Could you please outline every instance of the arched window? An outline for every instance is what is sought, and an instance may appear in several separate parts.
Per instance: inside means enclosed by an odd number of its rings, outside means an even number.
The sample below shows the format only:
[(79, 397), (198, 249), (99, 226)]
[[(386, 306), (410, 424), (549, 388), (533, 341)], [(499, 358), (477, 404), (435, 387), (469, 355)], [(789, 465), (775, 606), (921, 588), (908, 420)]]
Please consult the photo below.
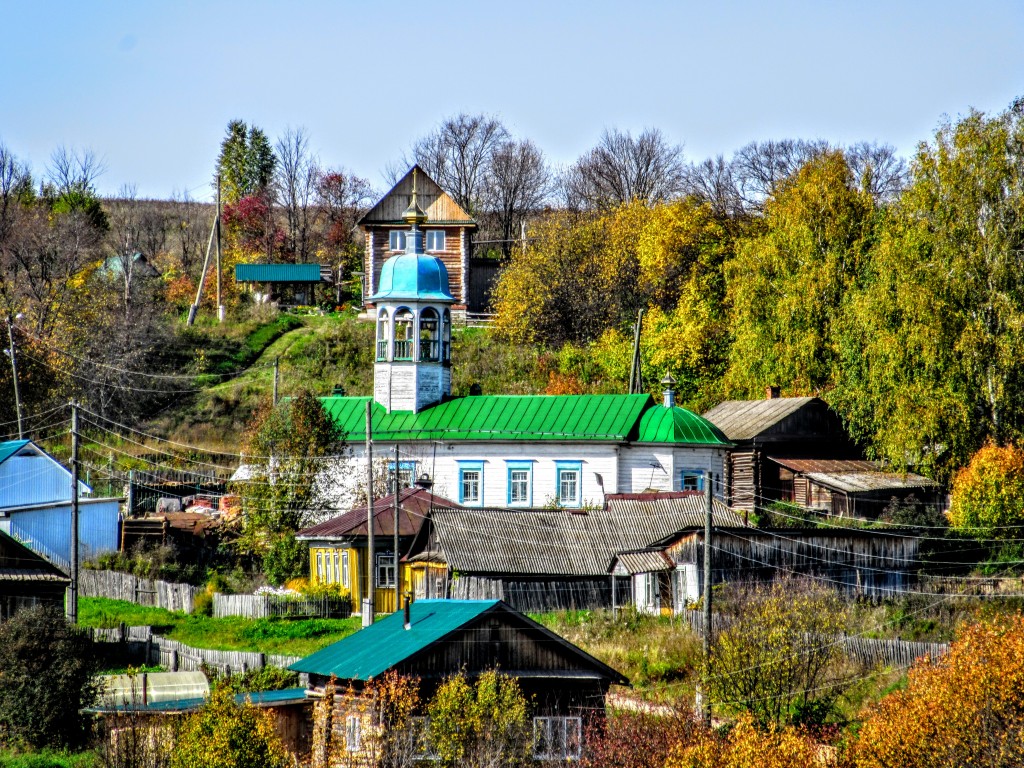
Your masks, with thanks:
[(419, 323), (419, 334), (420, 350), (419, 357), (420, 361), (438, 361), (440, 357), (440, 324), (437, 311), (428, 307), (421, 312)]
[(415, 317), (412, 311), (404, 307), (396, 310), (394, 318), (394, 360), (413, 360), (414, 335), (414, 323)]
[(388, 346), (390, 334), (389, 331), (388, 313), (386, 309), (382, 309), (378, 316), (376, 341), (377, 339), (377, 348), (376, 361), (386, 361), (388, 358)]
[(443, 314), (442, 329), (442, 353), (441, 360), (449, 363), (451, 354), (451, 315), (449, 310), (445, 309)]

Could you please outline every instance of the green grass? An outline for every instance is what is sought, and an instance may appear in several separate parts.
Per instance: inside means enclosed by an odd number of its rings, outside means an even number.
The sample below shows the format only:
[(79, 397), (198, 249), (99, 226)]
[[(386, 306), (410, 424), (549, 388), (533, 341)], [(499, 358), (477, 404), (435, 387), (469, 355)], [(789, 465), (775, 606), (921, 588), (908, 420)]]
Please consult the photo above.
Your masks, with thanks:
[(35, 752), (27, 752), (21, 753), (5, 750), (0, 752), (0, 768), (94, 768), (100, 765), (100, 760), (97, 754), (92, 751), (71, 754), (46, 750)]
[(215, 650), (233, 650), (304, 656), (312, 653), (355, 632), (360, 626), (360, 618), (295, 620), (289, 619), (248, 619), (240, 617), (213, 618), (138, 606), (129, 602), (100, 598), (82, 598), (79, 607), (80, 623), (85, 626), (113, 627), (122, 622), (129, 626), (151, 625), (157, 633), (190, 646)]

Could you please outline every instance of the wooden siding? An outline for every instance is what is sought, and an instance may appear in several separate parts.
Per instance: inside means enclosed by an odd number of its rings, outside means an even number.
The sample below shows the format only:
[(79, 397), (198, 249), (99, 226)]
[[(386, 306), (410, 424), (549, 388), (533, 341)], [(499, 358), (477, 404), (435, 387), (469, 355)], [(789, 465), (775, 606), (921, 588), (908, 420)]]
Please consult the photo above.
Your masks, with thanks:
[[(365, 562), (366, 554), (366, 547), (320, 547), (310, 547), (310, 578), (312, 583), (331, 583), (340, 584), (350, 592), (353, 608), (357, 613), (360, 609), (361, 602), (367, 592), (367, 578)], [(394, 586), (384, 587), (377, 585), (374, 594), (374, 608), (376, 613), (390, 613), (396, 610)], [(337, 554), (339, 563), (343, 562), (342, 555), (347, 551), (349, 558), (348, 587), (333, 568), (334, 555)], [(403, 594), (410, 589), (409, 568), (408, 564), (400, 564), (399, 573), (400, 592)], [(393, 546), (392, 537), (378, 536), (376, 540), (375, 556), (383, 552), (389, 552)], [(331, 556), (332, 572), (330, 579), (325, 578), (326, 574), (318, 574), (318, 555), (324, 558)]]
[(728, 501), (729, 506), (735, 509), (750, 511), (754, 510), (758, 505), (760, 490), (760, 466), (756, 451), (734, 451), (729, 458), (729, 476)]
[[(464, 236), (465, 228), (461, 226), (433, 226), (428, 223), (423, 227), (424, 231), (439, 229), (445, 232), (445, 251), (427, 251), (428, 255), (437, 256), (444, 264), (449, 274), (449, 289), (457, 304), (465, 303), (464, 262), (468, 263), (468, 255), (462, 251), (469, 239)], [(408, 225), (366, 228), (367, 245), (363, 271), (372, 276), (366, 296), (372, 296), (378, 290), (380, 274), (385, 261), (392, 256), (399, 255), (405, 251), (390, 251), (390, 231), (394, 229), (408, 231)]]
[[(608, 608), (612, 607), (611, 577), (574, 578), (570, 577), (556, 577), (531, 579), (469, 575), (460, 575), (452, 580), (451, 597), (455, 599), (501, 599), (515, 609), (524, 612), (535, 613), (559, 610), (570, 610)], [(621, 602), (624, 598), (621, 584), (616, 598)]]
[[(420, 167), (416, 177), (417, 205), (427, 214), (427, 227), (431, 226), (431, 222), (455, 223), (476, 227), (475, 221)], [(412, 202), (413, 178), (411, 169), (395, 185), (357, 224), (365, 227), (380, 224), (395, 224), (403, 221), (403, 215)]]

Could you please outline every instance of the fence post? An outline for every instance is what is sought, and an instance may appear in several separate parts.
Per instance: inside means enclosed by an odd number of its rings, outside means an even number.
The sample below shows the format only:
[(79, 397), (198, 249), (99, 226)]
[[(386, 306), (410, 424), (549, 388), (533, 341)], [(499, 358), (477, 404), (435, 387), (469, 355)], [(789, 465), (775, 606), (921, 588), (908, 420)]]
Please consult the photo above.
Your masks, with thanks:
[(170, 667), (172, 672), (178, 672), (178, 652), (175, 648), (170, 651)]

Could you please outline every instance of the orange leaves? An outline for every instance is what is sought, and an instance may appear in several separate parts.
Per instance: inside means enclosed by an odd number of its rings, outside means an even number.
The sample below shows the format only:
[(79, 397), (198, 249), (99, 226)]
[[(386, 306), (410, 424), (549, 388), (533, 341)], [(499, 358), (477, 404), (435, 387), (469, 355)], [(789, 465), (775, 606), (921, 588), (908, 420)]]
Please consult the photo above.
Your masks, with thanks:
[(979, 450), (972, 458), (968, 466), (961, 469), (954, 478), (949, 516), (953, 526), (964, 533), (983, 538), (1016, 538), (1017, 529), (1010, 527), (1024, 524), (1024, 451), (1012, 445), (1001, 447), (990, 442)]
[(743, 715), (724, 736), (708, 731), (700, 731), (693, 742), (685, 745), (681, 743), (674, 748), (665, 764), (665, 768), (774, 768), (809, 768), (813, 766), (827, 766), (835, 763), (828, 749), (822, 746), (796, 728), (790, 727), (768, 730), (759, 729), (749, 715)]

